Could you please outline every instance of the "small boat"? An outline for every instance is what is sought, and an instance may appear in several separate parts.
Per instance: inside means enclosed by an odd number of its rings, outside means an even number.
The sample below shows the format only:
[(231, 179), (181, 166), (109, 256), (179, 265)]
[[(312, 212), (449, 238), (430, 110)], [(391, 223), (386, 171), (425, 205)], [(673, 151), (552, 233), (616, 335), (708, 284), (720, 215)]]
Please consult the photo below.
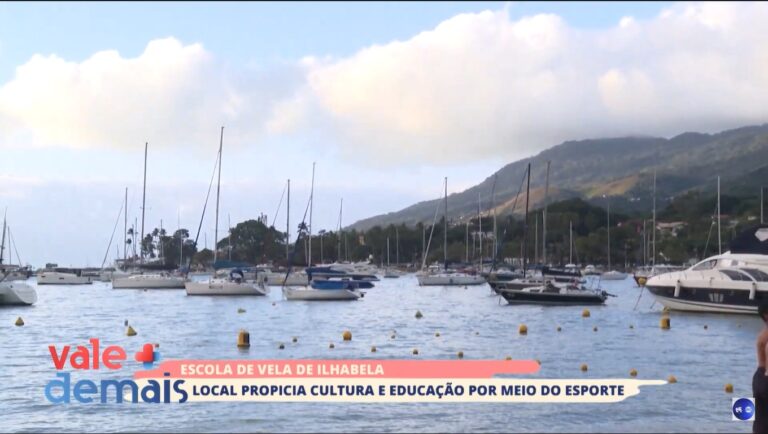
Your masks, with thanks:
[(529, 304), (552, 305), (599, 305), (604, 303), (608, 295), (605, 291), (595, 290), (591, 290), (583, 286), (575, 285), (560, 286), (548, 281), (545, 285), (516, 290), (502, 290), (501, 294), (509, 304)]
[(37, 285), (72, 285), (93, 284), (92, 279), (88, 276), (82, 276), (79, 269), (57, 268), (50, 271), (44, 271), (37, 275)]
[(285, 272), (276, 272), (265, 270), (263, 273), (265, 274), (266, 284), (270, 286), (305, 286), (309, 284), (309, 277), (306, 273), (300, 272), (293, 272), (287, 275), (287, 278)]
[(608, 271), (601, 274), (601, 280), (616, 280), (618, 281), (625, 280), (629, 274), (621, 272), (613, 270), (612, 271)]
[(0, 306), (5, 305), (33, 305), (37, 300), (37, 294), (35, 288), (23, 282), (15, 281), (2, 281), (0, 284)]
[(298, 300), (307, 301), (348, 301), (357, 300), (363, 297), (363, 293), (356, 289), (315, 289), (311, 287), (289, 287), (283, 287), (283, 295), (288, 300), (294, 301)]
[(215, 278), (205, 281), (199, 282), (187, 281), (185, 284), (186, 294), (192, 296), (199, 296), (203, 295), (212, 296), (230, 296), (241, 295), (264, 296), (269, 292), (264, 283), (248, 282), (240, 282), (219, 278)]
[(112, 283), (113, 289), (181, 289), (185, 288), (185, 280), (183, 277), (164, 274), (136, 274), (125, 277), (113, 278)]
[(600, 273), (595, 266), (590, 264), (591, 265), (588, 265), (584, 268), (583, 273), (586, 276), (593, 276), (600, 275)]

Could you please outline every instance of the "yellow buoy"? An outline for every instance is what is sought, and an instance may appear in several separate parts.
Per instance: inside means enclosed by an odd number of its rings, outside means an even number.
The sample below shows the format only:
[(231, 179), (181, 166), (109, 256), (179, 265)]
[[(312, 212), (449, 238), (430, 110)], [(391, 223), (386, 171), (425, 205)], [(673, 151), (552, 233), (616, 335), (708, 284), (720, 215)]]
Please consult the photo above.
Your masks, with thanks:
[(126, 333), (127, 336), (136, 336), (137, 334), (138, 333), (134, 330), (132, 326), (128, 326)]
[(283, 343), (280, 343), (278, 347), (278, 349), (283, 350), (285, 347)]
[(587, 364), (583, 364), (580, 366), (580, 370), (583, 372), (584, 372), (588, 371), (588, 367)]
[(646, 277), (638, 277), (637, 282), (639, 286), (645, 286), (645, 285), (647, 281)]
[(596, 326), (594, 326), (593, 329), (594, 332), (597, 332), (598, 331), (598, 327)]
[(371, 348), (371, 352), (374, 353), (377, 351), (377, 350), (375, 346), (372, 346)]
[(414, 348), (412, 352), (413, 355), (418, 355), (419, 353), (418, 349)]
[(23, 326), (24, 324), (24, 322), (22, 318), (20, 317), (19, 316), (15, 322), (15, 325), (18, 326)]
[(670, 318), (667, 316), (662, 316), (660, 320), (660, 328), (664, 330), (669, 330), (671, 326), (670, 322)]
[(630, 375), (631, 377), (635, 377), (639, 374), (638, 373), (636, 369), (631, 369), (630, 371)]
[(673, 383), (677, 383), (677, 380), (675, 376), (674, 375), (670, 375), (667, 380), (667, 382), (671, 384)]
[(422, 313), (418, 310), (417, 311), (415, 315), (415, 318), (419, 319), (423, 317)]
[(457, 356), (459, 359), (463, 359), (464, 355), (463, 351), (459, 351), (457, 354)]
[(528, 330), (527, 326), (525, 324), (521, 324), (519, 327), (519, 334), (524, 335), (526, 335)]
[(512, 360), (512, 357), (511, 356), (507, 356), (506, 355), (505, 360), (510, 361), (508, 360)]
[(237, 312), (238, 314), (243, 313), (247, 312), (246, 311), (246, 310), (242, 308), (238, 308)]
[(351, 331), (347, 330), (345, 331), (344, 331), (342, 336), (344, 341), (349, 341), (352, 339), (352, 335)]
[(336, 346), (332, 343), (329, 344), (329, 349), (334, 349), (335, 347)]
[(733, 385), (731, 383), (727, 383), (725, 386), (725, 392), (728, 393), (733, 393)]
[(292, 339), (292, 342), (295, 343), (297, 342), (297, 337), (294, 336)]
[(558, 326), (556, 330), (559, 332), (562, 330), (560, 326)]
[(584, 309), (582, 313), (582, 317), (586, 318), (591, 316), (589, 315), (591, 315), (589, 310), (588, 309)]
[(249, 348), (250, 346), (250, 336), (248, 331), (241, 329), (238, 334), (237, 345), (238, 348)]
[(438, 332), (436, 332), (435, 335), (435, 337), (440, 337), (440, 333)]

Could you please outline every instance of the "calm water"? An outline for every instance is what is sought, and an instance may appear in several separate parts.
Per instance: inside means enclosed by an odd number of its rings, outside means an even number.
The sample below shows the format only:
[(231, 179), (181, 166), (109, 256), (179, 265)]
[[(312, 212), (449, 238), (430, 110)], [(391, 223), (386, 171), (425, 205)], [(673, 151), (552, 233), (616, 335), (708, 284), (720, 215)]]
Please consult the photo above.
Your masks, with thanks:
[[(754, 341), (761, 325), (757, 317), (671, 313), (672, 330), (662, 331), (658, 326), (661, 308), (646, 291), (635, 310), (639, 292), (631, 278), (621, 282), (603, 282), (603, 288), (619, 296), (609, 299), (605, 307), (590, 307), (591, 318), (581, 318), (582, 307), (509, 306), (486, 287), (419, 288), (413, 275), (397, 279), (384, 279), (360, 301), (315, 303), (283, 301), (278, 287), (267, 297), (186, 297), (184, 290), (113, 290), (105, 283), (67, 287), (48, 286), (38, 287), (39, 302), (32, 307), (0, 307), (0, 431), (407, 431), (411, 432), (516, 431), (568, 432), (643, 431), (751, 432), (751, 423), (731, 421), (731, 397), (751, 396), (751, 377), (756, 367)], [(145, 342), (159, 342), (163, 359), (198, 358), (393, 358), (449, 359), (462, 350), (466, 359), (531, 358), (543, 362), (538, 378), (629, 378), (629, 370), (638, 369), (640, 379), (663, 379), (675, 374), (678, 384), (642, 387), (641, 394), (617, 404), (388, 404), (258, 403), (138, 404), (49, 404), (44, 397), (44, 385), (55, 376), (47, 345), (84, 344), (90, 337), (99, 337), (103, 344), (122, 344), (130, 354)], [(251, 332), (251, 349), (245, 353), (236, 348), (237, 331), (243, 327)], [(139, 332), (137, 337), (125, 337), (125, 319)], [(113, 375), (102, 371), (80, 376), (97, 380)], [(347, 328), (353, 332), (352, 342), (341, 342), (341, 332)], [(129, 363), (117, 377), (128, 378), (135, 368)], [(528, 324), (528, 336), (521, 336), (516, 332), (520, 323)], [(724, 393), (724, 384), (734, 383), (734, 395)], [(21, 315), (27, 325), (18, 328), (12, 324)], [(587, 374), (579, 371), (581, 362), (590, 365)], [(417, 309), (424, 313), (422, 320), (413, 318)], [(411, 356), (412, 348), (419, 348), (420, 356)], [(369, 352), (373, 344), (379, 352)]]

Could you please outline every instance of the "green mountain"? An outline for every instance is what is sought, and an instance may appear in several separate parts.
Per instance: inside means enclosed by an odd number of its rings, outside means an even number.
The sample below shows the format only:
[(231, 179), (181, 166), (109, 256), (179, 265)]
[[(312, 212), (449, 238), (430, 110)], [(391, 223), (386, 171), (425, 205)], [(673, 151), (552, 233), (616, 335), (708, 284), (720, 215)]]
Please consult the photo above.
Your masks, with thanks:
[[(527, 164), (531, 162), (531, 209), (543, 205), (547, 161), (551, 161), (549, 191), (550, 201), (577, 197), (601, 206), (605, 204), (604, 194), (611, 199), (611, 208), (620, 211), (651, 211), (652, 205), (653, 171), (657, 171), (657, 208), (662, 209), (674, 197), (691, 190), (714, 191), (717, 186), (716, 176), (721, 176), (721, 189), (723, 193), (737, 196), (758, 194), (760, 185), (768, 185), (768, 124), (724, 131), (714, 134), (687, 132), (669, 139), (653, 137), (629, 137), (568, 141), (544, 151), (533, 157), (508, 164), (477, 185), (462, 192), (449, 195), (449, 221), (464, 221), (477, 213), (478, 192), (485, 210), (489, 210), (493, 183), (495, 178), (495, 203), (498, 216), (524, 212), (525, 190), (519, 195)], [(392, 224), (414, 225), (419, 222), (431, 223), (439, 198), (417, 203), (401, 210), (360, 220), (350, 227), (361, 230)]]

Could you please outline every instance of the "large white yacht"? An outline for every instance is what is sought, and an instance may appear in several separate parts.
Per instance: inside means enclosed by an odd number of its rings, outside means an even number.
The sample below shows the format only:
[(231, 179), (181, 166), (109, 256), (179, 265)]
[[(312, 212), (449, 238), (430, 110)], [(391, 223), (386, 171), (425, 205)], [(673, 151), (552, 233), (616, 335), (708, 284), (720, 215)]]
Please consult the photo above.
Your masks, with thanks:
[(688, 311), (734, 313), (756, 313), (758, 304), (768, 300), (768, 227), (758, 227), (744, 232), (734, 239), (728, 252), (708, 258), (682, 271), (660, 274), (649, 278), (645, 285), (661, 304), (671, 309)]

